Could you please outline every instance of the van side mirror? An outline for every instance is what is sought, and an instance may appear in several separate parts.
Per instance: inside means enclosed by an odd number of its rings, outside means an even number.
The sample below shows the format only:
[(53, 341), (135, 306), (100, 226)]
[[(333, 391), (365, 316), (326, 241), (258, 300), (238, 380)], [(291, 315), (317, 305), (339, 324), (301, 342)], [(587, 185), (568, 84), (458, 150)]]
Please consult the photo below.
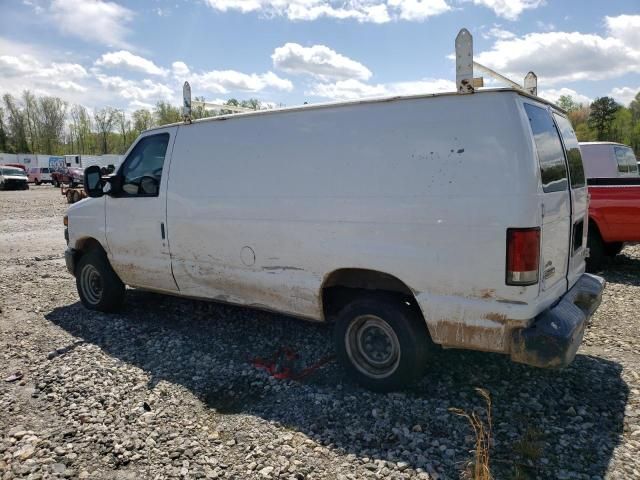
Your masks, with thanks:
[(86, 194), (90, 197), (95, 198), (103, 196), (103, 185), (101, 175), (100, 166), (94, 165), (85, 169), (83, 181), (84, 187)]

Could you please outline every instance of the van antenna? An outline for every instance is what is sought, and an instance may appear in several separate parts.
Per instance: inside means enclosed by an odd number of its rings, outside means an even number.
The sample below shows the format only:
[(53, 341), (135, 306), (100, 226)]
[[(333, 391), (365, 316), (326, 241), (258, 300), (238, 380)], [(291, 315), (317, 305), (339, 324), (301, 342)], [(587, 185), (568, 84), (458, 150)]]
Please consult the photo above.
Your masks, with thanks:
[(473, 37), (466, 28), (462, 28), (456, 37), (455, 44), (456, 56), (456, 83), (458, 92), (463, 94), (474, 93), (476, 88), (483, 87), (484, 83), (483, 77), (474, 77), (474, 67), (487, 75), (506, 84), (515, 89), (523, 91), (532, 95), (537, 95), (537, 75), (533, 72), (529, 72), (524, 79), (524, 87), (497, 72), (473, 60)]

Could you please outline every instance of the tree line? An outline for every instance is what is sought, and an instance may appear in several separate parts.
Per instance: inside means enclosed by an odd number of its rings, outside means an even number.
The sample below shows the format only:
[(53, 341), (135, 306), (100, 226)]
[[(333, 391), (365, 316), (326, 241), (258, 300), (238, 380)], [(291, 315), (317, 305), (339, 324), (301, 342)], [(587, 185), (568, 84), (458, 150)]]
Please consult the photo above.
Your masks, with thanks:
[[(139, 109), (129, 114), (112, 107), (90, 110), (81, 105), (71, 105), (57, 97), (35, 95), (26, 89), (19, 98), (5, 93), (0, 104), (0, 151), (5, 153), (92, 154), (124, 153), (141, 132), (152, 127), (182, 121), (180, 108), (165, 102), (158, 102), (153, 109)], [(561, 96), (557, 104), (566, 110), (580, 141), (613, 141), (629, 145), (640, 155), (640, 91), (632, 102), (626, 107), (617, 103), (612, 97), (600, 97), (587, 105), (576, 102), (571, 96)], [(192, 118), (196, 119), (231, 113), (231, 111), (222, 109), (212, 110), (194, 102)], [(257, 110), (262, 107), (258, 99), (243, 100), (230, 99), (224, 104)], [(202, 97), (195, 100), (205, 101)]]
[(603, 97), (597, 98), (591, 103), (587, 105), (578, 103), (570, 96), (561, 96), (557, 102), (559, 106), (567, 111), (579, 141), (612, 141), (632, 146), (636, 156), (640, 155), (640, 91), (627, 107), (619, 104), (611, 97)]
[[(123, 154), (142, 131), (154, 127), (182, 121), (181, 109), (166, 102), (158, 102), (153, 109), (140, 108), (129, 114), (122, 110), (107, 106), (100, 109), (91, 110), (81, 105), (71, 105), (58, 97), (46, 96), (37, 96), (26, 89), (19, 98), (8, 93), (3, 95), (0, 104), (0, 152), (9, 153), (41, 153), (54, 155), (71, 154)], [(230, 109), (206, 109), (202, 104), (192, 107), (192, 118), (196, 119), (231, 113)], [(224, 105), (243, 107), (256, 110), (262, 107), (258, 99), (246, 100), (228, 99)], [(204, 102), (203, 98), (197, 97), (194, 99)]]

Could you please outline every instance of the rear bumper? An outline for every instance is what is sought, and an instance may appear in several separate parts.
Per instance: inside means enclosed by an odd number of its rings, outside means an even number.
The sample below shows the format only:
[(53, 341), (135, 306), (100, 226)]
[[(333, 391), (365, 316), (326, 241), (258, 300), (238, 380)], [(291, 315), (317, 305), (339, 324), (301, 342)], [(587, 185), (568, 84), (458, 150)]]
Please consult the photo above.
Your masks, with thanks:
[(601, 303), (605, 280), (601, 277), (589, 274), (583, 274), (573, 287), (553, 306), (535, 317), (534, 322), (528, 328), (513, 330), (512, 335), (512, 342), (510, 353), (513, 361), (539, 367), (560, 368), (568, 365), (574, 358), (581, 343), (586, 325), (592, 315)]

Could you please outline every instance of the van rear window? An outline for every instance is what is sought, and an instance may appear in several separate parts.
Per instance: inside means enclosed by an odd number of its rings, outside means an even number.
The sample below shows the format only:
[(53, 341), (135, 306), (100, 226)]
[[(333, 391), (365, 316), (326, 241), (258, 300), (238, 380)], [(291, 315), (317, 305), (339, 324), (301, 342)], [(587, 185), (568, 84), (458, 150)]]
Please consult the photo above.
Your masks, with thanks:
[(568, 162), (570, 179), (572, 188), (584, 187), (586, 185), (581, 153), (578, 140), (569, 120), (562, 116), (554, 113), (554, 117), (560, 131), (565, 146)]
[(638, 174), (638, 168), (636, 159), (634, 154), (631, 148), (627, 147), (620, 147), (616, 146), (614, 149), (617, 162), (618, 166), (618, 171), (621, 173), (636, 175)]
[(547, 110), (530, 104), (525, 103), (524, 105), (531, 127), (537, 152), (541, 173), (543, 187), (543, 191), (547, 193), (561, 191), (568, 189), (567, 172), (564, 157), (563, 148), (559, 136), (550, 114)]

